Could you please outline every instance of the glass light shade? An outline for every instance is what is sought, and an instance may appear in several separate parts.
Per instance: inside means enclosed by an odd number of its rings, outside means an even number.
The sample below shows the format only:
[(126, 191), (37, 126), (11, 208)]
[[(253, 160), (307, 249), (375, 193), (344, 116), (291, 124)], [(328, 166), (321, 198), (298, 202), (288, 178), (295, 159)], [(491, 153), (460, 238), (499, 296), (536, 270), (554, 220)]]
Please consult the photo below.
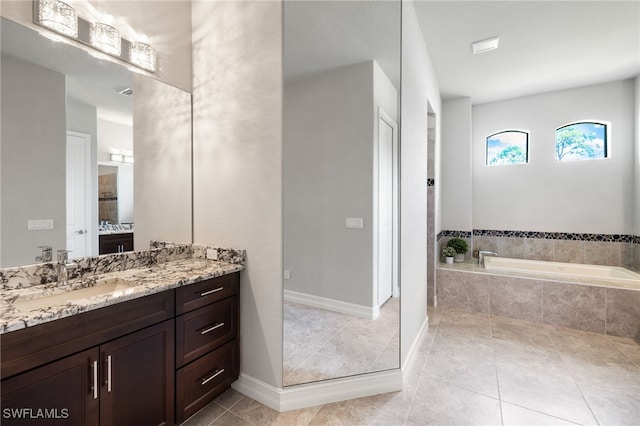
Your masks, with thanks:
[(150, 45), (143, 43), (135, 42), (130, 44), (130, 59), (131, 63), (149, 71), (155, 71), (156, 67), (156, 53), (154, 49)]
[(119, 30), (109, 25), (102, 23), (92, 23), (90, 30), (90, 44), (94, 47), (102, 51), (119, 57), (121, 53), (121, 43)]
[(78, 23), (76, 11), (72, 7), (65, 3), (58, 0), (39, 0), (36, 5), (37, 9), (36, 19), (38, 24), (43, 26), (63, 35), (74, 38), (78, 38)]

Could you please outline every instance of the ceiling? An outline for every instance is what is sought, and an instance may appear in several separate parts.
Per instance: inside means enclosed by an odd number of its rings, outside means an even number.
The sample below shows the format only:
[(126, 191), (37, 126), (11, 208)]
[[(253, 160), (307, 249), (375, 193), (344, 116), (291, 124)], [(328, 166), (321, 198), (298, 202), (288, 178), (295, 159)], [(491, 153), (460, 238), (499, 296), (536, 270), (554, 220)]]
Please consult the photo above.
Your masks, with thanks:
[[(470, 97), (473, 104), (477, 104), (550, 91), (634, 77), (640, 74), (640, 0), (619, 1), (447, 1), (415, 0), (415, 7), (437, 78), (443, 100)], [(471, 42), (500, 36), (499, 49), (478, 55), (471, 54)]]
[(399, 89), (400, 75), (400, 1), (308, 1), (284, 0), (284, 81), (289, 82), (348, 65), (375, 60), (395, 86)]

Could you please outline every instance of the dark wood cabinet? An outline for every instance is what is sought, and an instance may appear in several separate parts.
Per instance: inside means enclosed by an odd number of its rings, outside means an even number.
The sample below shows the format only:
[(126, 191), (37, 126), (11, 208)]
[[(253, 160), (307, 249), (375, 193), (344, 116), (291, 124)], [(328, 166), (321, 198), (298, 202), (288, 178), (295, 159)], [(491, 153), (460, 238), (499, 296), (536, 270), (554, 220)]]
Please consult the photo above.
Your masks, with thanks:
[(176, 422), (181, 423), (194, 414), (231, 386), (239, 375), (239, 274), (237, 273), (208, 280), (189, 286), (176, 289), (176, 336)]
[(162, 323), (110, 342), (100, 346), (100, 357), (102, 365), (102, 383), (100, 395), (100, 425), (133, 425), (173, 425), (174, 411), (173, 397), (174, 393), (174, 375), (172, 370), (174, 363), (174, 338), (173, 321), (167, 321)]
[(121, 233), (119, 234), (109, 234), (99, 235), (99, 255), (105, 254), (126, 252), (134, 250), (134, 233)]
[(2, 382), (2, 424), (30, 425), (55, 420), (56, 424), (73, 425), (172, 425), (174, 416), (173, 392), (174, 386), (174, 331), (173, 320), (169, 320), (104, 344), (12, 377)]
[(92, 348), (2, 381), (2, 396), (1, 400), (3, 425), (40, 425), (49, 423), (61, 425), (97, 425), (99, 417), (99, 404), (98, 369), (99, 352), (97, 348)]
[(171, 425), (185, 420), (230, 387), (239, 375), (239, 272), (186, 286), (4, 334), (0, 337), (0, 352), (2, 356), (2, 374), (0, 406), (0, 423), (10, 425), (39, 425), (50, 421), (62, 425), (136, 425)]

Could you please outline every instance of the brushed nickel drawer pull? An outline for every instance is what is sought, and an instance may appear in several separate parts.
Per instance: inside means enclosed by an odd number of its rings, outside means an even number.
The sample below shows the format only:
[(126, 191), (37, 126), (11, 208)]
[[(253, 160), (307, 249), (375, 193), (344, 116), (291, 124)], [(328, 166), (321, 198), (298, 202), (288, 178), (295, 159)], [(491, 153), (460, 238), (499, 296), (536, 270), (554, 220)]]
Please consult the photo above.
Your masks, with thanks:
[(201, 330), (201, 334), (203, 335), (208, 333), (225, 325), (225, 324), (226, 323), (223, 322), (219, 323), (206, 329)]
[(93, 392), (93, 398), (96, 399), (98, 398), (98, 361), (93, 361), (93, 382), (92, 386)]
[(112, 356), (108, 354), (107, 361), (107, 392), (111, 392), (112, 390)]
[(223, 369), (219, 369), (221, 370), (216, 371), (213, 375), (206, 379), (202, 379), (201, 384), (202, 385), (204, 385), (215, 378), (221, 374), (226, 370)]
[(203, 297), (216, 292), (220, 291), (224, 289), (224, 286), (215, 289), (203, 292), (200, 296)]

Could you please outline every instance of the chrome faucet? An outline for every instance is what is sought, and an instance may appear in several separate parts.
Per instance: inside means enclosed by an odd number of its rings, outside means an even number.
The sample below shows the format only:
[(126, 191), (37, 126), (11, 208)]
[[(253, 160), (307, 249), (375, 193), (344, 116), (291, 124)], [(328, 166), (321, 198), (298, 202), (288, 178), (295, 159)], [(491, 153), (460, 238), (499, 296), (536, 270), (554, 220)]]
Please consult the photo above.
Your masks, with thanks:
[(58, 261), (56, 265), (57, 279), (58, 285), (64, 285), (68, 284), (68, 273), (69, 269), (73, 269), (79, 266), (75, 263), (69, 262), (68, 257), (69, 250), (63, 250), (57, 250), (57, 259)]
[(52, 247), (50, 246), (38, 246), (38, 248), (40, 248), (42, 252), (40, 256), (35, 257), (35, 261), (47, 263), (52, 261)]
[(491, 256), (496, 257), (498, 256), (498, 252), (480, 250), (478, 253), (478, 262), (479, 266), (484, 266), (484, 258), (487, 256)]

